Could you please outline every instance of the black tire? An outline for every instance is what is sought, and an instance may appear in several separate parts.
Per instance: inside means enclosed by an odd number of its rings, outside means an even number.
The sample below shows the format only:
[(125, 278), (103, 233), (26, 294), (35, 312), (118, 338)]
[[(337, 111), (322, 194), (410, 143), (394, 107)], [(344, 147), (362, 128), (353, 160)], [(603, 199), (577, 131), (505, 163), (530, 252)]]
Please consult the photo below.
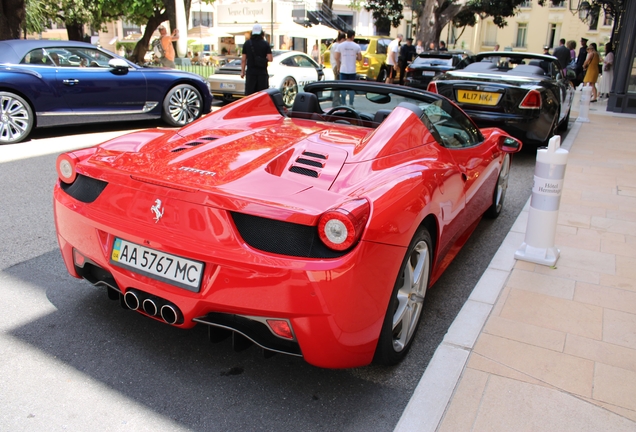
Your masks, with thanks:
[(433, 244), (430, 234), (426, 228), (420, 227), (415, 234), (408, 248), (396, 280), (391, 296), (381, 331), (374, 357), (374, 363), (384, 365), (394, 365), (400, 362), (406, 355), (411, 346), (421, 319), (425, 295), (429, 285), (432, 262)]
[(560, 132), (566, 132), (569, 126), (570, 112), (570, 109), (562, 122), (559, 125), (557, 129)]
[(170, 125), (179, 127), (190, 123), (196, 120), (202, 115), (203, 99), (199, 91), (191, 85), (187, 84), (180, 84), (169, 90), (163, 102), (163, 106), (162, 117), (164, 121)]
[(298, 86), (296, 81), (293, 77), (289, 76), (283, 80), (283, 83), (281, 89), (282, 96), (284, 104), (288, 108), (292, 108), (295, 98), (298, 93)]
[(27, 138), (33, 128), (35, 121), (32, 109), (26, 100), (16, 94), (9, 92), (0, 92), (0, 144), (12, 144), (20, 142)]
[(386, 66), (382, 66), (380, 69), (379, 74), (378, 72), (377, 82), (385, 82), (388, 76), (388, 74)]
[(496, 219), (502, 211), (508, 185), (511, 162), (511, 155), (506, 154), (502, 163), (502, 167), (499, 174), (493, 193), (493, 200), (491, 205), (485, 213), (486, 218)]

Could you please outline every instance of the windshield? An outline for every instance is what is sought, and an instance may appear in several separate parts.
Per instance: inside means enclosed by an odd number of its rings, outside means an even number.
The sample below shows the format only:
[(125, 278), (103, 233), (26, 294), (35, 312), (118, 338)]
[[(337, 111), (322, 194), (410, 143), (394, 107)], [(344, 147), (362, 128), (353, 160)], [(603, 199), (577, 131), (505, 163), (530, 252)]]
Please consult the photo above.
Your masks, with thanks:
[(412, 62), (411, 66), (446, 66), (451, 67), (453, 62), (453, 58), (428, 58), (418, 57)]

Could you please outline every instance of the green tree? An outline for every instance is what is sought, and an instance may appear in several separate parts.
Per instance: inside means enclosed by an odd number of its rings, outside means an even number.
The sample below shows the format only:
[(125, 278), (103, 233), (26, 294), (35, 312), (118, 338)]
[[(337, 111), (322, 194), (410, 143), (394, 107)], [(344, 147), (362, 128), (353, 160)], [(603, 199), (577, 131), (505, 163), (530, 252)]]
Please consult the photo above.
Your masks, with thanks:
[(390, 27), (392, 26), (398, 28), (404, 17), (402, 13), (403, 9), (402, 2), (397, 0), (366, 0), (364, 6), (366, 10), (372, 12), (376, 28), (378, 34), (390, 34)]
[(26, 14), (24, 24), (22, 30), (25, 39), (28, 33), (39, 33), (44, 31), (47, 20), (40, 0), (26, 0)]

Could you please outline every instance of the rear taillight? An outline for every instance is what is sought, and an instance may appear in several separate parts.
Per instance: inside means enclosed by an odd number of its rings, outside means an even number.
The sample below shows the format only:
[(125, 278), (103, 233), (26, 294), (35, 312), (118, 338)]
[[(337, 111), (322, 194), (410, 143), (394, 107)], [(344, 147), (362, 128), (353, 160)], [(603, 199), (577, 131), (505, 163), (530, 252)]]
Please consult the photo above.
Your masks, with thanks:
[(77, 174), (75, 169), (78, 159), (73, 153), (65, 153), (58, 156), (56, 163), (56, 169), (59, 177), (62, 182), (69, 184), (73, 183), (75, 179)]
[(77, 175), (76, 171), (76, 167), (78, 163), (92, 155), (97, 151), (97, 147), (90, 147), (85, 149), (77, 150), (59, 155), (56, 162), (56, 171), (61, 181), (69, 184), (73, 183)]
[(333, 250), (342, 251), (346, 250), (353, 246), (360, 238), (368, 220), (370, 212), (370, 203), (365, 199), (359, 199), (346, 202), (336, 208), (328, 210), (320, 218), (318, 224), (319, 237), (326, 246)]
[(436, 82), (430, 81), (427, 88), (427, 91), (434, 93), (438, 93), (437, 85)]
[(369, 65), (369, 58), (365, 57), (363, 57), (362, 64), (364, 67), (368, 67)]
[(539, 91), (535, 90), (530, 90), (526, 95), (519, 106), (519, 108), (526, 109), (540, 109), (542, 105), (541, 95)]

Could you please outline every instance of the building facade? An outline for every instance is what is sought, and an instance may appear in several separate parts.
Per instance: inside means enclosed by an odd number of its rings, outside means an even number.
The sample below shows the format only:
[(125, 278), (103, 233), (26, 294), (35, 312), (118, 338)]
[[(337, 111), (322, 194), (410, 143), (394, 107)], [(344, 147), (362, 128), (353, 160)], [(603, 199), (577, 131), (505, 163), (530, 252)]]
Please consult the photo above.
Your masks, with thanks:
[(604, 15), (602, 11), (598, 16), (593, 16), (585, 22), (581, 21), (576, 10), (572, 11), (568, 2), (563, 1), (556, 5), (552, 4), (540, 7), (537, 0), (528, 0), (521, 5), (518, 13), (513, 17), (507, 18), (507, 27), (500, 28), (494, 24), (492, 17), (484, 19), (479, 18), (476, 27), (467, 27), (462, 34), (460, 29), (454, 28), (450, 25), (443, 30), (441, 38), (446, 41), (449, 48), (466, 49), (475, 52), (492, 51), (496, 45), (500, 45), (500, 50), (504, 50), (543, 53), (543, 47), (548, 45), (551, 53), (553, 48), (557, 47), (561, 38), (575, 41), (577, 45), (577, 52), (581, 37), (588, 39), (588, 43), (595, 42), (601, 52), (604, 46), (610, 39), (614, 22), (612, 17)]

